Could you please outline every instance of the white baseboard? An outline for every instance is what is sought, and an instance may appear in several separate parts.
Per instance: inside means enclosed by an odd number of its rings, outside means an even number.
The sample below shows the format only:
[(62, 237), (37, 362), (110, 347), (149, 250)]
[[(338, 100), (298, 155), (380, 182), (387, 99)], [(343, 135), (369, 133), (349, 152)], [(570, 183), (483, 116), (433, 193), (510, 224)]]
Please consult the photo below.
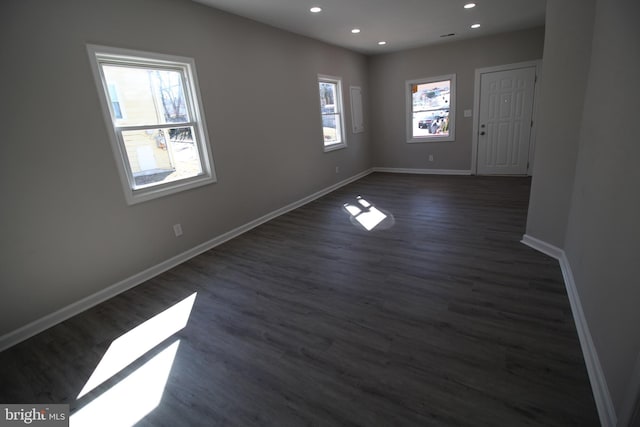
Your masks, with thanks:
[(632, 374), (630, 379), (630, 383), (623, 404), (619, 413), (619, 426), (636, 426), (640, 425), (640, 353), (636, 360)]
[(402, 168), (375, 167), (374, 167), (371, 171), (376, 172), (397, 173), (412, 174), (420, 174), (443, 175), (471, 175), (471, 170), (444, 169), (424, 169)]
[(559, 261), (580, 343), (601, 424), (604, 427), (615, 427), (617, 423), (617, 417), (602, 368), (582, 307), (570, 264), (564, 250), (536, 238), (525, 234), (520, 242)]
[(555, 246), (531, 236), (524, 234), (521, 243), (522, 243), (559, 261), (565, 251)]
[(200, 254), (290, 211), (300, 207), (356, 180), (360, 179), (372, 173), (372, 168), (346, 179), (283, 207), (209, 240), (158, 264), (125, 279), (102, 290), (67, 306), (55, 312), (45, 316), (0, 337), (0, 352), (84, 311), (142, 283)]

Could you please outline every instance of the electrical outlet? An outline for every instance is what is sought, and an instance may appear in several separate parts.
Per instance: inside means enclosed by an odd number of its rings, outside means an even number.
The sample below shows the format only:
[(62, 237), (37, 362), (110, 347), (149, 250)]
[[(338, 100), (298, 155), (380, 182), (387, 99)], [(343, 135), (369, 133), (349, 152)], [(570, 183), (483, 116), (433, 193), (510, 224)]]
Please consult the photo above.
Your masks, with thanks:
[(431, 163), (432, 162), (434, 161), (434, 156), (431, 154), (429, 154), (428, 159)]
[(183, 231), (180, 223), (173, 225), (173, 228), (175, 236), (178, 237), (182, 235), (183, 233)]
[(335, 169), (335, 173), (338, 174), (339, 172), (339, 166), (336, 166)]

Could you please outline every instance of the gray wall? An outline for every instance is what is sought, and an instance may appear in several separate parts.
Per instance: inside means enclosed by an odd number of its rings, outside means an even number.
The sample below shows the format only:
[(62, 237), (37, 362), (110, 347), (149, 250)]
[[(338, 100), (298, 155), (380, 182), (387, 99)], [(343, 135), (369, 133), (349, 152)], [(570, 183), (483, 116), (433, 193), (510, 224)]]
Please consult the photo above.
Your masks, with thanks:
[(640, 15), (640, 3), (636, 0), (598, 0), (589, 78), (585, 98), (574, 186), (564, 247), (573, 270), (581, 301), (618, 416), (624, 418), (625, 400), (635, 398), (633, 387), (640, 384), (631, 384), (632, 372), (640, 354), (640, 142), (638, 127), (640, 115), (640, 27), (637, 20)]
[(527, 234), (564, 249), (570, 264), (583, 310), (621, 427), (626, 426), (638, 393), (640, 365), (640, 264), (639, 260), (640, 248), (640, 148), (637, 123), (640, 116), (640, 84), (637, 76), (640, 65), (640, 27), (635, 22), (640, 14), (640, 4), (635, 0), (598, 0), (594, 3), (577, 0), (547, 0), (547, 26), (542, 81), (538, 138), (527, 228)]
[[(362, 85), (364, 106), (368, 104), (367, 60), (364, 56), (294, 35), (185, 0), (73, 0), (45, 1), (13, 0), (2, 2), (0, 17), (0, 53), (2, 64), (0, 115), (2, 136), (0, 156), (0, 336), (243, 224), (371, 167), (369, 132), (353, 135), (347, 113), (348, 149), (323, 153), (317, 85), (317, 73), (342, 76), (345, 93), (345, 110), (349, 112), (348, 85)], [(187, 56), (195, 59), (219, 183), (127, 207), (116, 168), (86, 51), (86, 43), (99, 44)], [(179, 238), (173, 237), (172, 224), (181, 222), (185, 234)]]
[[(463, 110), (473, 108), (475, 69), (540, 59), (543, 55), (544, 29), (539, 28), (468, 40), (449, 42), (427, 47), (372, 57), (370, 61), (370, 83), (372, 90), (371, 116), (374, 166), (401, 168), (470, 170), (471, 164), (473, 118), (463, 118)], [(406, 80), (441, 75), (455, 73), (457, 82), (456, 127), (456, 141), (406, 144), (406, 112), (404, 86)], [(429, 153), (434, 155), (434, 162), (428, 162)]]
[(546, 31), (539, 101), (537, 105), (537, 133), (533, 172), (533, 178), (527, 227), (528, 234), (559, 247), (563, 245), (572, 193), (585, 88), (587, 83), (595, 8), (595, 0), (548, 1), (545, 27)]

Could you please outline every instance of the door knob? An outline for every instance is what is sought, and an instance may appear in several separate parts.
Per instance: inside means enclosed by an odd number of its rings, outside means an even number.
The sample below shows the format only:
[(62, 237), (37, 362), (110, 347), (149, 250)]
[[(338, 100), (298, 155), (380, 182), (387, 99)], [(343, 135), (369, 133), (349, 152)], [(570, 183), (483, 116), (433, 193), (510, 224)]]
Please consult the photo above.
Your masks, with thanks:
[(485, 135), (485, 132), (483, 131), (479, 133), (481, 134), (479, 135)]

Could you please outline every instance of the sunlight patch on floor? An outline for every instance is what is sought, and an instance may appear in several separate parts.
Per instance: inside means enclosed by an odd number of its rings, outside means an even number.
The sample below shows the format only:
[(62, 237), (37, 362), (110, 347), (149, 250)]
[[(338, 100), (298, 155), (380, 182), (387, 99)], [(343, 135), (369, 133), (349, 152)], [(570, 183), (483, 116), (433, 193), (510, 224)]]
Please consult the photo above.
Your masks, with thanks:
[(128, 427), (134, 425), (159, 405), (179, 346), (180, 341), (177, 340), (118, 383), (72, 415), (69, 420), (71, 427)]
[(79, 399), (103, 383), (175, 333), (184, 328), (188, 321), (197, 293), (195, 293), (141, 324), (113, 341), (76, 399)]
[(381, 225), (384, 221), (388, 219), (386, 228), (389, 228), (394, 222), (393, 215), (384, 212), (373, 205), (361, 196), (356, 196), (356, 204), (346, 203), (343, 206), (346, 211), (351, 215), (352, 222), (354, 220), (368, 231), (370, 231)]

